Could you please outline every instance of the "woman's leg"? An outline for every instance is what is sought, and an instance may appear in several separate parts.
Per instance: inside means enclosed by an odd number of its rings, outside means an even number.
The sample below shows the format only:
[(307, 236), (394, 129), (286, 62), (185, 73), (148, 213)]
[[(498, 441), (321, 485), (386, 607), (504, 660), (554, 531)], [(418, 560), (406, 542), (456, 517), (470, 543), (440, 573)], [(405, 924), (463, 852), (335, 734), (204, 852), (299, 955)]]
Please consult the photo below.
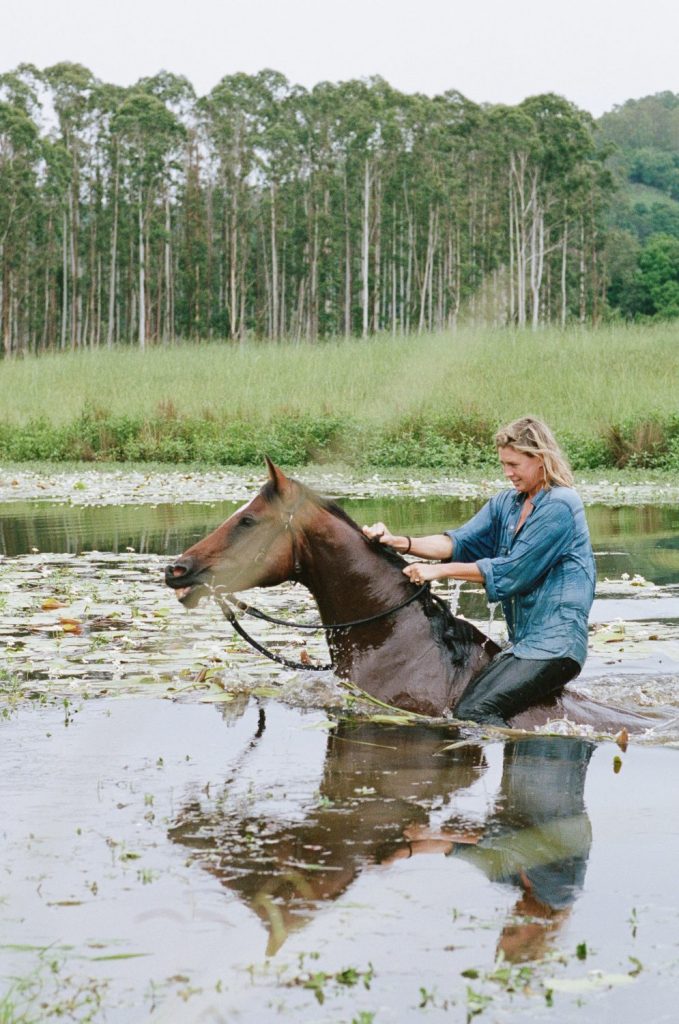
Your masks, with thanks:
[(569, 658), (538, 660), (518, 658), (511, 653), (505, 653), (497, 656), (479, 676), (470, 683), (454, 711), (455, 717), (459, 719), (506, 726), (509, 718), (545, 698), (561, 691), (565, 684), (576, 676), (580, 670), (578, 663)]

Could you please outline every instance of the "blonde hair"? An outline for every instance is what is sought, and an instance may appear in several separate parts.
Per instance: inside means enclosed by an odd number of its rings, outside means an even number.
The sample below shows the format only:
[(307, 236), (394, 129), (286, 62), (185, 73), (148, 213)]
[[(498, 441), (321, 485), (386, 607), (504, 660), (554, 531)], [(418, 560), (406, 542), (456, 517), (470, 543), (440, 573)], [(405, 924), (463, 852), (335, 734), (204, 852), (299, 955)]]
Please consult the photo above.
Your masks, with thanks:
[(498, 431), (495, 436), (495, 444), (497, 448), (510, 447), (519, 452), (540, 458), (544, 467), (546, 487), (557, 486), (573, 487), (573, 475), (567, 460), (550, 429), (545, 423), (531, 416), (526, 416), (512, 422)]

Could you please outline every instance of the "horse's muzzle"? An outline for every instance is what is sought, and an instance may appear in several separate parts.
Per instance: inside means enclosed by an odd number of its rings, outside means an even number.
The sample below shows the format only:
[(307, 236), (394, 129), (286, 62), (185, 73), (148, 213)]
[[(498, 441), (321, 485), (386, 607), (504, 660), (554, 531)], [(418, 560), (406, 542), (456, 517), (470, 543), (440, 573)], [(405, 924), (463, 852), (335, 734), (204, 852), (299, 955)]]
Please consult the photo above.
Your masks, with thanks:
[[(187, 603), (189, 598), (197, 588), (203, 586), (207, 583), (205, 570), (197, 567), (195, 561), (192, 557), (184, 557), (166, 566), (164, 576), (166, 585), (175, 591), (178, 599), (183, 603)], [(192, 600), (191, 604), (196, 603)]]

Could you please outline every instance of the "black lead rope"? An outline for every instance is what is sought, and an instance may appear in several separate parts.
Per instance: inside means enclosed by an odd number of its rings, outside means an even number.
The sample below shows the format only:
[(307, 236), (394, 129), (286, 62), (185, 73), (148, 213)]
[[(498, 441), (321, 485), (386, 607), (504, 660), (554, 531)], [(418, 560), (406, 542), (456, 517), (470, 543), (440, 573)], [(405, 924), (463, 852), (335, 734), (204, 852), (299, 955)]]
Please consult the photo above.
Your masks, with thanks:
[(291, 660), (275, 653), (266, 648), (251, 636), (242, 626), (231, 609), (228, 612), (223, 608), (226, 617), (230, 624), (234, 629), (252, 648), (271, 660), (288, 668), (297, 670), (320, 671), (330, 671), (333, 667), (332, 662), (320, 665), (308, 664)]
[(293, 661), (276, 654), (263, 646), (250, 635), (239, 622), (231, 605), (235, 605), (242, 612), (272, 624), (301, 629), (330, 632), (368, 624), (382, 619), (401, 610), (419, 598), (429, 587), (429, 583), (425, 583), (400, 604), (387, 610), (365, 618), (346, 622), (326, 625), (322, 623), (310, 624), (281, 619), (267, 614), (239, 600), (232, 594), (214, 595), (227, 620), (237, 633), (257, 651), (274, 662), (295, 670), (326, 671), (333, 669), (333, 663), (318, 665)]

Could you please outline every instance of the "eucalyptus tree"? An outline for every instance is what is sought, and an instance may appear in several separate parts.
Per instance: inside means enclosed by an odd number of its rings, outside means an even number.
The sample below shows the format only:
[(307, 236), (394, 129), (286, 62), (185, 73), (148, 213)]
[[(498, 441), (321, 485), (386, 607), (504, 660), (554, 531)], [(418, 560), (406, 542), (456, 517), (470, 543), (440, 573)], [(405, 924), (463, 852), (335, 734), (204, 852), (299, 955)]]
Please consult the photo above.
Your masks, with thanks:
[(152, 93), (133, 86), (115, 113), (110, 126), (119, 143), (121, 176), (127, 191), (129, 200), (136, 212), (138, 285), (137, 294), (137, 338), (140, 349), (145, 347), (147, 332), (147, 256), (150, 221), (155, 208), (163, 203), (164, 190), (174, 162), (186, 137), (185, 128), (164, 102)]
[(165, 344), (175, 336), (175, 321), (178, 315), (182, 331), (188, 336), (202, 336), (209, 332), (211, 226), (208, 222), (211, 208), (210, 179), (202, 180), (201, 169), (205, 156), (201, 130), (201, 121), (196, 108), (197, 98), (192, 83), (185, 77), (165, 70), (155, 75), (140, 79), (135, 88), (158, 98), (179, 121), (186, 133), (179, 158), (170, 164), (169, 171), (164, 177), (162, 192), (163, 219), (156, 222), (156, 234), (163, 255), (158, 260), (156, 285), (158, 333)]
[(33, 228), (33, 216), (37, 191), (37, 166), (39, 155), (38, 132), (23, 104), (16, 102), (0, 101), (0, 326), (4, 351), (9, 354), (15, 347), (27, 348), (29, 312), (27, 305), (30, 278), (27, 260)]
[(83, 341), (83, 263), (81, 249), (81, 191), (83, 171), (88, 161), (88, 149), (91, 142), (90, 130), (93, 126), (91, 96), (98, 83), (90, 70), (79, 64), (62, 62), (45, 69), (42, 77), (49, 89), (59, 128), (59, 139), (68, 156), (68, 181), (63, 199), (62, 220), (62, 252), (63, 260), (61, 343), (63, 347), (68, 339), (72, 348), (79, 347)]
[(258, 149), (263, 131), (262, 108), (270, 103), (270, 94), (267, 87), (267, 71), (255, 76), (240, 74), (224, 77), (200, 103), (209, 139), (214, 148), (217, 180), (225, 199), (222, 210), (222, 230), (226, 284), (223, 298), (227, 309), (228, 335), (241, 340), (247, 331), (248, 272), (253, 233), (252, 229), (256, 216), (256, 194), (254, 189), (258, 166)]

